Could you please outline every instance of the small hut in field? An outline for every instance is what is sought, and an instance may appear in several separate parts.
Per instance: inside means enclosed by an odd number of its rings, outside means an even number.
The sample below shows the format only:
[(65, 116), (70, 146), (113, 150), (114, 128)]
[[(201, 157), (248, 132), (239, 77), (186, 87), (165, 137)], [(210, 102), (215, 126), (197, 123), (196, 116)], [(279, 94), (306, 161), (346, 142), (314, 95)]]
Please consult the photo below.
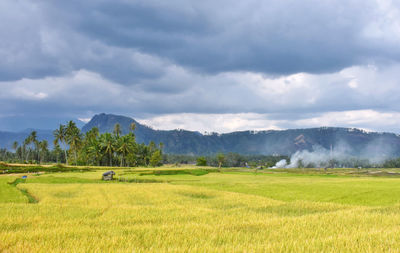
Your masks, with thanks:
[(102, 179), (102, 180), (106, 181), (111, 180), (113, 180), (113, 175), (114, 177), (115, 173), (114, 171), (108, 171), (104, 173), (103, 172)]

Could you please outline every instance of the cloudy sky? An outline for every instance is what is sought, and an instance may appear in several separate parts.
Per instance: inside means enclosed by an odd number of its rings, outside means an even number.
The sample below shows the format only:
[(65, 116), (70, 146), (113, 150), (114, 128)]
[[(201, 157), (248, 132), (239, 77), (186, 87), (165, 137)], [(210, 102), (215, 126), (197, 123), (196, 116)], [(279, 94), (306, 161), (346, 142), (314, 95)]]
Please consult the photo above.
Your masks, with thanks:
[(243, 1), (221, 0), (217, 1), (175, 0), (70, 0), (66, 1), (0, 0), (0, 130), (19, 130), (27, 128), (51, 129), (70, 119), (88, 120), (95, 114), (103, 112), (129, 116), (158, 129), (182, 128), (191, 130), (224, 132), (248, 129), (279, 129), (324, 126), (358, 127), (371, 130), (400, 132), (400, 2), (388, 0), (251, 0)]

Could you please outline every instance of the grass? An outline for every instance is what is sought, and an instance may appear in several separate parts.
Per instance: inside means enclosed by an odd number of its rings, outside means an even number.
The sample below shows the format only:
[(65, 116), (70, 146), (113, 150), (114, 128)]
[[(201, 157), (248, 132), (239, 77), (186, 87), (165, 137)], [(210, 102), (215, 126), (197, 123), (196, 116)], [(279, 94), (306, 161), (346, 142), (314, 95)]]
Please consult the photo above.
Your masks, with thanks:
[(13, 182), (17, 178), (9, 176), (5, 177), (4, 176), (0, 176), (0, 203), (27, 203), (28, 201), (27, 197), (22, 194), (21, 193), (16, 187), (12, 187), (9, 183)]
[[(171, 172), (153, 173), (164, 169), (115, 169), (117, 178), (130, 179), (124, 182), (117, 181), (104, 183), (100, 179), (103, 171), (69, 172), (33, 175), (13, 186), (10, 182), (14, 182), (17, 177), (12, 175), (0, 176), (0, 252), (94, 252), (155, 252), (249, 252), (386, 252), (397, 251), (400, 247), (398, 236), (400, 232), (400, 178), (387, 177), (351, 176), (345, 171), (332, 175), (308, 172), (289, 173), (280, 171), (273, 173), (234, 172), (224, 173), (215, 173), (211, 170), (206, 173), (191, 173), (181, 172), (192, 168), (167, 168)], [(26, 196), (19, 190), (25, 190), (39, 201), (35, 204), (30, 204)], [(133, 180), (143, 180), (139, 185)]]

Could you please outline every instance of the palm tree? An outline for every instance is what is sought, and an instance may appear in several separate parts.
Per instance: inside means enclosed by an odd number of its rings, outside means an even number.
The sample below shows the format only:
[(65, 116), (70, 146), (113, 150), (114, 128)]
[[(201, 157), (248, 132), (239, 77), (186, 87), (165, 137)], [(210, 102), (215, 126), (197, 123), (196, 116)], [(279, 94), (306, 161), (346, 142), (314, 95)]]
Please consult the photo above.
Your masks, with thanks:
[(93, 150), (91, 150), (91, 146), (98, 142), (97, 139), (99, 135), (99, 130), (97, 127), (93, 127), (93, 128), (86, 132), (84, 137), (82, 141), (81, 142), (81, 146), (80, 150), (81, 158), (86, 163), (94, 164), (96, 163), (97, 165), (97, 161), (95, 156), (93, 156)]
[(150, 141), (149, 146), (148, 144), (149, 150), (151, 154), (156, 151), (157, 148), (155, 142), (154, 141)]
[(86, 133), (85, 140), (87, 141), (95, 139), (99, 136), (99, 129), (96, 127), (94, 127), (87, 132)]
[(88, 152), (89, 159), (91, 159), (95, 165), (101, 165), (99, 164), (102, 158), (103, 152), (101, 143), (96, 139), (92, 139), (88, 144), (87, 152)]
[(24, 152), (26, 153), (26, 158), (25, 160), (27, 161), (29, 157), (31, 149), (30, 145), (33, 143), (35, 144), (35, 150), (36, 152), (38, 147), (37, 140), (37, 133), (36, 131), (32, 131), (30, 135), (24, 140), (24, 148), (25, 150), (28, 149), (28, 152)]
[(132, 133), (136, 128), (136, 125), (133, 121), (130, 125), (130, 129)]
[(59, 156), (62, 151), (58, 143), (57, 141), (56, 143), (56, 140), (53, 141), (54, 147), (53, 151), (56, 157), (56, 162), (58, 165), (59, 161)]
[(34, 148), (36, 156), (37, 161), (39, 162), (40, 158), (39, 157), (39, 143), (40, 143), (37, 139), (37, 133), (36, 131), (32, 131), (30, 137), (31, 142), (34, 144)]
[(68, 160), (66, 148), (66, 135), (67, 137), (66, 129), (64, 125), (60, 124), (59, 129), (56, 129), (53, 133), (55, 140), (54, 138), (54, 142), (55, 146), (59, 141), (62, 145), (63, 143), (63, 148), (65, 156), (66, 163), (68, 166)]
[(109, 155), (109, 158), (110, 166), (112, 166), (112, 156), (115, 150), (114, 147), (114, 140), (113, 136), (109, 133), (105, 133), (101, 135), (100, 138), (101, 145), (105, 153)]
[(79, 129), (76, 125), (72, 120), (70, 120), (65, 128), (65, 134), (64, 141), (69, 145), (70, 149), (74, 151), (75, 164), (77, 161), (77, 151), (80, 146), (81, 142), (81, 134)]
[(70, 130), (67, 137), (68, 143), (70, 147), (70, 149), (74, 151), (75, 165), (77, 162), (77, 151), (79, 148), (82, 142), (81, 134), (79, 129), (77, 127), (70, 129)]
[(133, 151), (134, 147), (134, 140), (132, 143), (132, 139), (130, 135), (126, 135), (124, 136), (118, 140), (117, 145), (117, 153), (118, 151), (121, 155), (121, 161), (120, 166), (122, 167), (124, 163), (123, 163), (127, 154)]
[(70, 120), (67, 124), (66, 128), (67, 134), (67, 135), (74, 131), (77, 127), (74, 121)]
[(14, 149), (15, 153), (18, 147), (18, 142), (16, 141), (14, 141), (12, 145), (12, 148)]
[(42, 140), (44, 141), (39, 142), (40, 154), (40, 158), (39, 162), (42, 163), (44, 157), (48, 151), (48, 144), (47, 140)]
[(23, 158), (20, 160), (22, 160), (24, 157), (26, 162), (28, 159), (29, 154), (28, 150), (29, 152), (28, 146), (30, 143), (30, 142), (29, 138), (26, 138), (23, 143), (22, 148), (22, 154)]
[(116, 123), (114, 127), (113, 134), (114, 132), (114, 134), (117, 138), (118, 139), (121, 133), (121, 125), (118, 123)]

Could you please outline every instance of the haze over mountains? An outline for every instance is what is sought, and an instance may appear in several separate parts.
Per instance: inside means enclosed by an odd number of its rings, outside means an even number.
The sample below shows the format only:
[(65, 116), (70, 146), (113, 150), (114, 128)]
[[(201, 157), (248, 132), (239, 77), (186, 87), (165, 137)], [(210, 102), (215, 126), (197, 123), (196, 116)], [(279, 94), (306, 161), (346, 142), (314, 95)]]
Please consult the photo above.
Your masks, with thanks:
[[(205, 135), (198, 132), (182, 130), (156, 130), (142, 124), (129, 117), (103, 113), (94, 116), (87, 124), (82, 127), (83, 133), (94, 127), (98, 127), (101, 133), (106, 132), (112, 132), (115, 124), (120, 123), (123, 134), (128, 133), (130, 125), (133, 121), (136, 125), (135, 135), (138, 143), (147, 143), (153, 140), (156, 143), (164, 142), (164, 152), (175, 154), (187, 154), (202, 155), (213, 154), (219, 152), (234, 152), (244, 154), (258, 154), (271, 155), (275, 154), (290, 155), (300, 150), (311, 150), (316, 147), (323, 148), (329, 150), (331, 147), (337, 151), (343, 152), (349, 155), (368, 157), (375, 155), (388, 157), (400, 156), (400, 137), (392, 133), (387, 133), (367, 132), (359, 129), (349, 128), (326, 127), (303, 129), (257, 131), (244, 131), (221, 134), (214, 133)], [(20, 144), (32, 129), (16, 133), (10, 132), (0, 132), (0, 147), (6, 147), (10, 149), (13, 141), (17, 140)], [(46, 139), (52, 144), (53, 135), (51, 130), (38, 130), (38, 139)]]

